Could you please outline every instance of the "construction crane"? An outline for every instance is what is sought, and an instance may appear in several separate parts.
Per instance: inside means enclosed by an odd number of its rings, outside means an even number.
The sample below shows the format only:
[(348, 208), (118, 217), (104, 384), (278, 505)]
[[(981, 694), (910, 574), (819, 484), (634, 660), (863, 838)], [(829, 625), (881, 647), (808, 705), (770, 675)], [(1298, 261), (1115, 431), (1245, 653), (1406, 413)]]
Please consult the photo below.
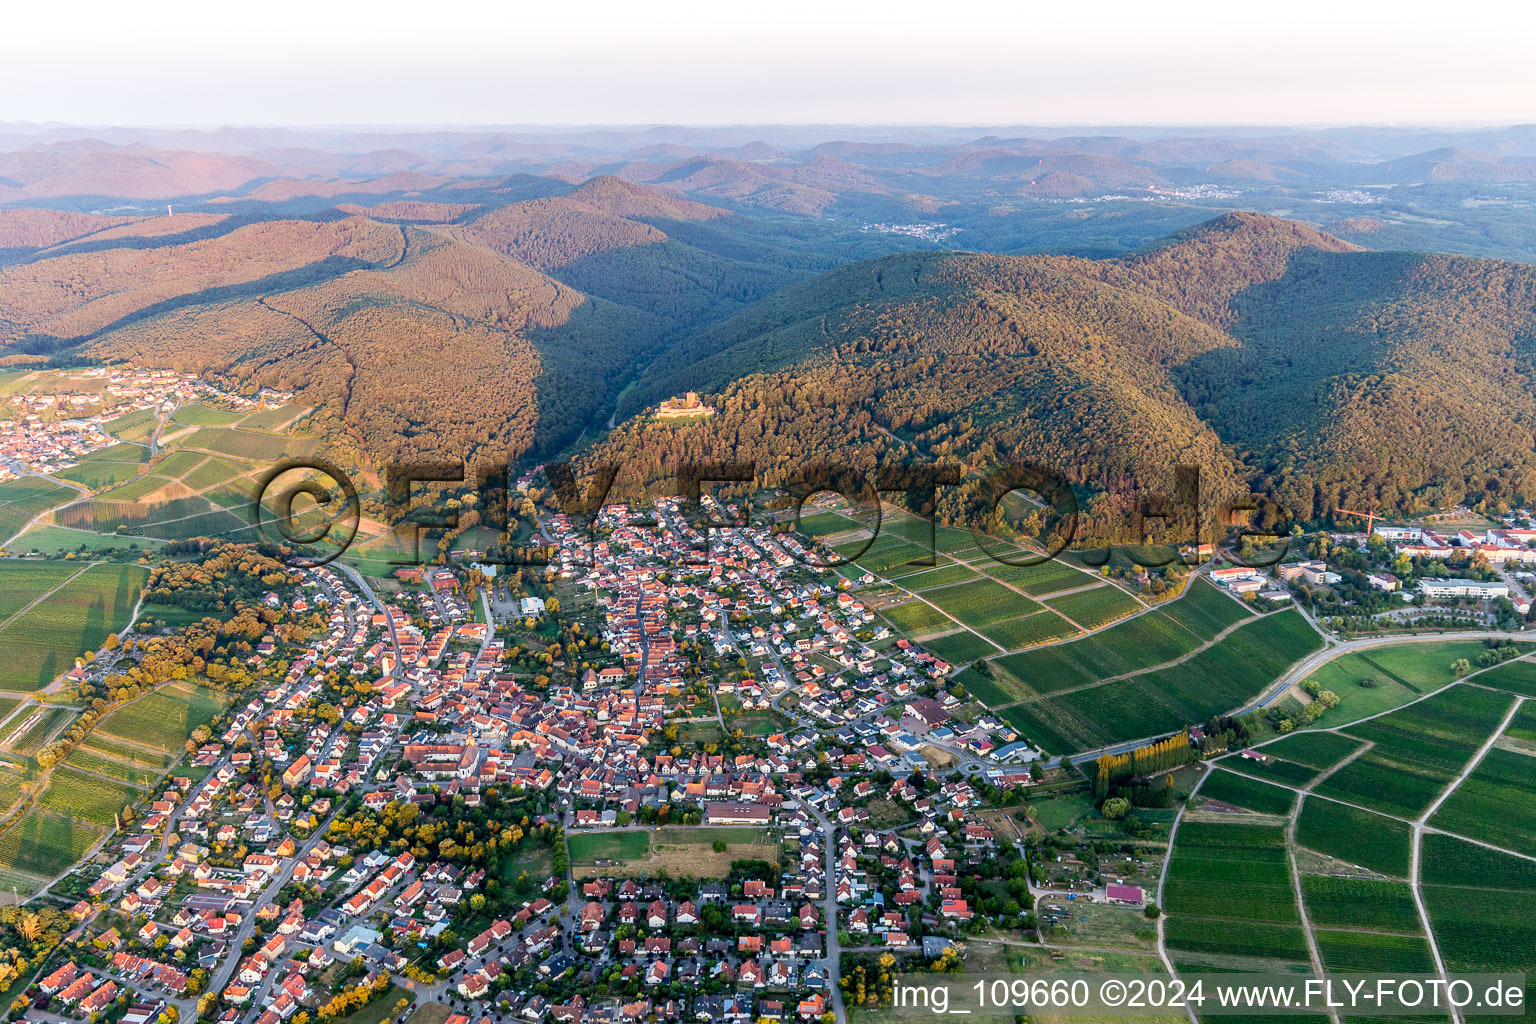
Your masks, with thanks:
[(1374, 521), (1378, 516), (1378, 508), (1374, 507), (1366, 512), (1357, 511), (1340, 508), (1335, 509), (1335, 514), (1342, 514), (1354, 516), (1362, 518), (1366, 520), (1366, 539), (1368, 540), (1372, 534)]

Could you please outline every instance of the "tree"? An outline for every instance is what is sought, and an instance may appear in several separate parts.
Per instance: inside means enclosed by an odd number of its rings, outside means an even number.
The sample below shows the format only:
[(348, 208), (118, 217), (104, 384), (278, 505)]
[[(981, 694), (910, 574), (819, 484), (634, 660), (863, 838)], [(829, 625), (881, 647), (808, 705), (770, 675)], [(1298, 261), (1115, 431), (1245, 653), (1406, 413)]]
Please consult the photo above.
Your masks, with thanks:
[(1118, 820), (1124, 817), (1130, 808), (1130, 801), (1122, 797), (1115, 797), (1106, 800), (1102, 807), (1103, 816), (1110, 820)]

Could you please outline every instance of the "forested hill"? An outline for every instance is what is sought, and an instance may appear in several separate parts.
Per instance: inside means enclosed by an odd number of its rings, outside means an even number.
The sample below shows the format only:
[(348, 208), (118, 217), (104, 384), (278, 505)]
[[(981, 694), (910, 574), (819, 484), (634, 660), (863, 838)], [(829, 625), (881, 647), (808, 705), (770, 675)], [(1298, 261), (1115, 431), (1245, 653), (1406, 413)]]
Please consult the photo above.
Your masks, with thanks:
[[(638, 416), (588, 453), (591, 460), (618, 456), (637, 479), (659, 480), (678, 456), (753, 458), (774, 480), (812, 458), (838, 456), (865, 463), (915, 455), (959, 458), (974, 470), (1001, 456), (1046, 462), (1083, 484), (1124, 494), (1169, 488), (1174, 464), (1200, 464), (1209, 495), (1255, 484), (1307, 518), (1374, 500), (1392, 509), (1536, 494), (1532, 425), (1536, 420), (1536, 270), (1524, 264), (1452, 256), (1368, 252), (1305, 226), (1254, 214), (1228, 214), (1119, 259), (916, 252), (855, 264), (786, 290), (689, 339), (656, 362), (625, 397), (629, 414), (691, 387), (712, 396), (720, 415), (682, 428)], [(946, 512), (961, 515), (961, 498), (952, 498)]]

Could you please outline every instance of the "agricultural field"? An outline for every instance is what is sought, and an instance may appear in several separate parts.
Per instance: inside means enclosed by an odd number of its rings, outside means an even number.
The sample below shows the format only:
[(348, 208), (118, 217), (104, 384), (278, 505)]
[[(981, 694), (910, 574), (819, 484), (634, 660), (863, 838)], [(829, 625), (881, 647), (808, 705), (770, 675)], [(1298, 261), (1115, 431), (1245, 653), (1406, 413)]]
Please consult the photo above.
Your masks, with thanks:
[(229, 427), (202, 427), (179, 442), (183, 448), (201, 450), (250, 461), (271, 462), (284, 456), (301, 457), (312, 453), (319, 441), (308, 438), (264, 433)]
[(144, 792), (133, 787), (112, 783), (105, 779), (85, 774), (73, 768), (62, 766), (52, 770), (47, 790), (38, 800), (39, 808), (105, 827), (112, 827), (115, 823), (115, 815), (127, 805), (144, 796)]
[(43, 706), (25, 708), (22, 713), (11, 718), (8, 727), (9, 733), (0, 744), (0, 748), (17, 755), (31, 757), (40, 751), (55, 734), (63, 729), (76, 713), (70, 708)]
[(1277, 815), (1289, 815), (1297, 797), (1294, 792), (1242, 775), (1214, 768), (1198, 792), (1202, 800), (1212, 800), (1264, 814)]
[(12, 550), (19, 553), (37, 552), (46, 556), (72, 552), (117, 551), (145, 551), (153, 549), (165, 542), (152, 538), (104, 534), (40, 524), (30, 529), (13, 543)]
[(201, 453), (188, 451), (175, 451), (168, 455), (155, 465), (151, 471), (160, 476), (177, 479), (181, 478), (205, 461), (208, 457)]
[(1536, 987), (1536, 875), (1536, 864), (1445, 836), (1427, 832), (1423, 839), (1422, 894), (1446, 967), (1453, 972), (1518, 972), (1527, 974), (1527, 1006)]
[(915, 600), (880, 609), (880, 613), (898, 629), (909, 634), (917, 634), (951, 626), (951, 622), (943, 612), (920, 600)]
[(1185, 821), (1178, 829), (1163, 894), (1165, 911), (1177, 917), (1192, 916), (1218, 917), (1235, 921), (1287, 924), (1300, 922), (1291, 880), (1283, 826)]
[(189, 496), (190, 492), (176, 481), (154, 473), (150, 473), (138, 477), (101, 495), (101, 500), (134, 503), (140, 502), (152, 496), (156, 497), (157, 502), (161, 502)]
[(1296, 839), (1298, 845), (1352, 865), (1393, 877), (1407, 877), (1410, 863), (1410, 830), (1408, 824), (1399, 820), (1326, 800), (1309, 798), (1304, 801), (1298, 817)]
[(194, 403), (181, 406), (172, 415), (172, 420), (177, 423), (189, 426), (227, 426), (241, 421), (247, 414), (230, 410), (218, 409)]
[[(1321, 647), (1322, 640), (1298, 611), (1290, 610), (1248, 620), (1219, 641), (1174, 666), (1140, 672), (1123, 679), (1015, 705), (1003, 712), (1008, 721), (1032, 740), (1053, 752), (1091, 749), (1111, 743), (1170, 732), (1247, 703), (1295, 661)], [(1086, 639), (1011, 657), (1020, 658), (1071, 651), (1158, 616), (1157, 612), (1143, 614)], [(1010, 669), (1012, 658), (1000, 658), (993, 665)], [(1167, 622), (1166, 629), (1184, 629)]]
[(1034, 646), (1074, 635), (1077, 631), (1073, 626), (1053, 611), (1042, 610), (1022, 617), (995, 622), (978, 628), (980, 632), (1006, 650), (1015, 650)]
[(95, 491), (130, 481), (139, 475), (143, 464), (102, 460), (82, 462), (74, 466), (59, 471), (53, 475), (59, 478), (76, 482)]
[(73, 488), (36, 478), (27, 478), (0, 482), (0, 545), (19, 532), (35, 517), (76, 497), (78, 493)]
[(921, 591), (968, 581), (978, 578), (978, 574), (967, 567), (956, 563), (949, 563), (933, 568), (918, 568), (913, 573), (896, 576), (892, 575), (892, 580), (908, 590)]
[(1536, 756), (1495, 748), (1489, 750), (1472, 774), (1462, 782), (1440, 807), (1428, 823), (1444, 830), (1530, 855), (1536, 856)]
[(1316, 786), (1317, 793), (1413, 819), (1426, 808), (1464, 766), (1466, 762), (1497, 726), (1515, 698), (1470, 686), (1458, 686), (1379, 718), (1350, 727), (1350, 735), (1374, 742), (1375, 746)]
[(126, 413), (104, 424), (104, 430), (124, 441), (147, 442), (153, 434), (159, 419), (153, 409), (140, 409)]
[(1141, 604), (1117, 587), (1106, 585), (1082, 591), (1078, 591), (1046, 601), (1047, 606), (1086, 629), (1093, 629), (1126, 616), (1143, 608)]
[(1197, 973), (1225, 966), (1229, 969), (1260, 969), (1252, 960), (1305, 961), (1308, 956), (1305, 936), (1301, 927), (1210, 918), (1177, 916), (1169, 918), (1165, 925), (1165, 943), (1169, 950), (1189, 954), (1205, 954), (1199, 963), (1192, 963), (1185, 959), (1176, 962), (1181, 971)]
[(76, 564), (5, 559), (0, 561), (0, 623), (4, 622), (35, 600), (59, 586), (70, 577), (83, 570), (83, 566)]
[(1225, 629), (1253, 616), (1253, 612), (1243, 604), (1233, 600), (1204, 579), (1199, 577), (1190, 579), (1183, 594), (1176, 600), (1162, 607), (1165, 615), (1203, 639), (1210, 639)]
[(0, 689), (32, 690), (43, 686), (71, 668), (77, 655), (98, 649), (108, 634), (121, 629), (126, 623), (149, 572), (137, 564), (96, 564), (63, 585), (45, 602), (10, 620), (0, 631), (0, 645), (8, 654), (0, 664)]
[(275, 430), (289, 423), (307, 411), (304, 406), (288, 405), (274, 408), (257, 410), (246, 415), (240, 422), (241, 428), (264, 430)]
[(956, 632), (922, 641), (921, 646), (936, 656), (953, 665), (965, 665), (985, 656), (996, 653), (996, 648), (984, 639), (966, 630)]
[(196, 727), (211, 724), (212, 718), (224, 708), (224, 697), (215, 691), (185, 683), (176, 683), (141, 697), (116, 709), (98, 723), (93, 731), (109, 739), (123, 741), (163, 752), (166, 756), (179, 755), (188, 737)]
[(189, 488), (195, 491), (201, 491), (226, 482), (245, 471), (236, 465), (215, 457), (208, 457), (194, 469), (182, 477), (182, 482)]
[(1421, 925), (1410, 885), (1406, 882), (1310, 875), (1303, 875), (1302, 879), (1303, 895), (1313, 925), (1323, 927), (1356, 928), (1416, 934), (1421, 933)]
[(1304, 731), (1290, 734), (1275, 742), (1267, 744), (1262, 748), (1262, 753), (1322, 771), (1330, 768), (1360, 748), (1362, 744), (1358, 741), (1337, 733), (1314, 731)]
[(113, 740), (94, 730), (82, 742), (76, 750), (89, 752), (139, 767), (145, 767), (155, 770), (155, 774), (160, 774), (180, 757), (179, 751), (173, 754), (157, 752)]
[(61, 814), (34, 809), (23, 816), (0, 836), (0, 869), (25, 873), (45, 880), (58, 873), (63, 866), (70, 865), (81, 859), (87, 850), (107, 832), (105, 828)]
[(1317, 928), (1314, 934), (1325, 969), (1336, 972), (1435, 973), (1435, 963), (1427, 940), (1420, 934), (1387, 934), (1365, 931), (1338, 930)]
[(160, 776), (159, 772), (105, 757), (93, 750), (78, 746), (70, 754), (65, 763), (84, 772), (90, 772), (123, 782), (136, 787), (144, 788), (153, 786)]
[(1225, 757), (1220, 761), (1223, 767), (1250, 777), (1299, 788), (1308, 785), (1320, 772), (1316, 769), (1274, 756), (1270, 746), (1260, 751), (1267, 756), (1263, 762), (1246, 757), (1238, 756)]
[(1498, 688), (1520, 695), (1536, 697), (1536, 662), (1521, 660), (1506, 663), (1477, 676), (1476, 682), (1480, 685)]
[(931, 556), (926, 549), (895, 536), (883, 532), (872, 541), (867, 538), (838, 545), (832, 550), (840, 557), (854, 559), (857, 566), (877, 575), (884, 575), (893, 568), (925, 564)]
[(979, 627), (1005, 619), (1013, 619), (1038, 610), (1040, 606), (1029, 598), (995, 581), (986, 578), (971, 581), (925, 592), (923, 596), (959, 622), (974, 627)]
[(970, 559), (970, 563), (997, 579), (1019, 587), (1032, 596), (1038, 597), (1086, 585), (1094, 581), (1097, 577), (1079, 570), (1059, 560), (1053, 559), (1034, 565), (1015, 565), (1001, 562), (984, 555), (979, 559)]

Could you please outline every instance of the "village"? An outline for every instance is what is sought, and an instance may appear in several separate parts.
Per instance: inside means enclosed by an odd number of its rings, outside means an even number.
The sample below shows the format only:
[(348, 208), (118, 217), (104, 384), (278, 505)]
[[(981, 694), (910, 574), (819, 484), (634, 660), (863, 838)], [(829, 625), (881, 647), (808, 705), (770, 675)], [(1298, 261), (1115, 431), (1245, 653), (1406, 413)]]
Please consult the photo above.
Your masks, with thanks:
[[(270, 685), (236, 700), (138, 816), (52, 891), (77, 924), (23, 1000), (34, 1019), (213, 1020), (228, 1024), (335, 1019), (363, 1003), (451, 1006), (473, 1021), (494, 1011), (528, 1021), (843, 1020), (839, 968), (845, 954), (892, 952), (921, 965), (958, 954), (978, 907), (977, 867), (1020, 852), (975, 813), (1035, 783), (1042, 767), (1014, 729), (950, 691), (952, 666), (889, 632), (837, 574), (807, 568), (803, 537), (756, 528), (694, 529), (676, 502), (641, 511), (608, 505), (590, 532), (555, 514), (540, 527), (555, 557), (527, 579), (475, 561), (406, 567), (379, 581), (340, 563), (302, 570), (302, 584), (264, 600), (283, 616), (322, 615), (327, 629), (301, 648), (270, 635), (254, 648), (252, 667), (287, 666)], [(726, 520), (738, 510), (704, 500), (711, 513)], [(131, 635), (117, 657), (136, 656)]]

